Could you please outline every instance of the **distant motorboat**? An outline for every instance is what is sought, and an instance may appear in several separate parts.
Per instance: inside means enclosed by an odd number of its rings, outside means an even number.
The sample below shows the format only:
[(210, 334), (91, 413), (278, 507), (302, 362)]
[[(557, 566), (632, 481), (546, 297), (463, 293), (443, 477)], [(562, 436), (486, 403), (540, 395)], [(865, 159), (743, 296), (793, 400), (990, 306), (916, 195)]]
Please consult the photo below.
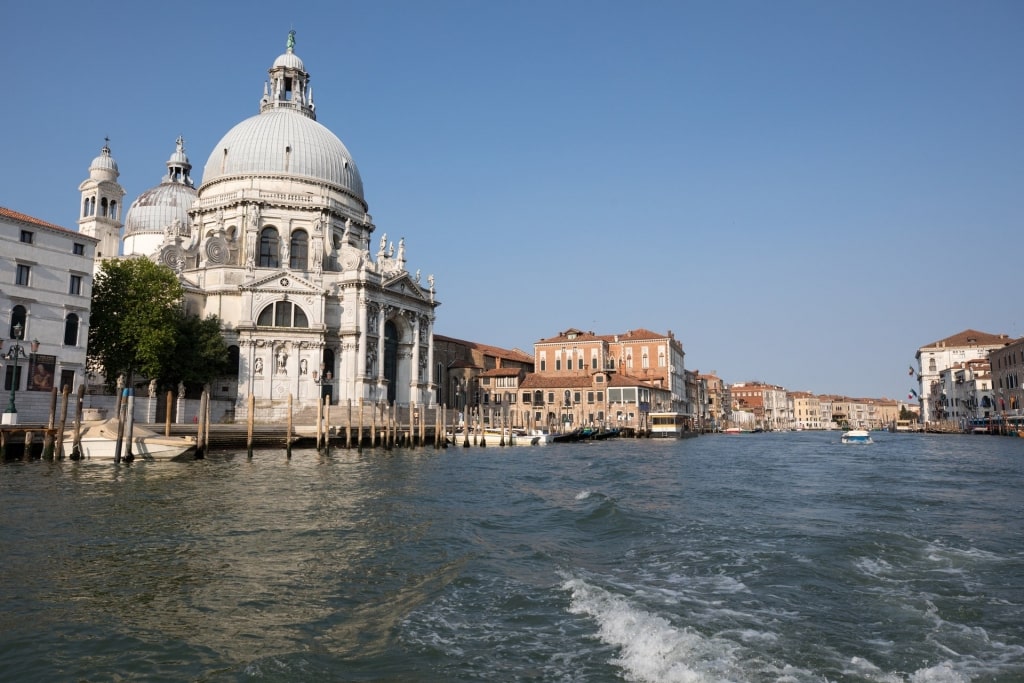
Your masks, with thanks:
[(873, 443), (871, 436), (869, 431), (861, 429), (855, 429), (844, 432), (841, 437), (842, 444), (869, 444)]

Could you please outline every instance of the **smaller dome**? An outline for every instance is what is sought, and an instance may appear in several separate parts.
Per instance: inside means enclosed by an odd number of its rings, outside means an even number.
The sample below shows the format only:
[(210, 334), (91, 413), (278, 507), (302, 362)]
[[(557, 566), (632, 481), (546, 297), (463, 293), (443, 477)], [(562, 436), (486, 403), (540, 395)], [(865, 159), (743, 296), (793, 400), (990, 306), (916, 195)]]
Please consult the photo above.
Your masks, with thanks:
[(279, 56), (274, 62), (272, 68), (284, 68), (305, 71), (304, 65), (301, 59), (290, 50), (289, 51)]
[(119, 174), (119, 170), (116, 162), (111, 155), (111, 151), (107, 143), (101, 150), (101, 154), (92, 160), (89, 169), (91, 178), (99, 180), (108, 179), (112, 180), (117, 178)]
[(187, 231), (189, 223), (188, 212), (198, 195), (190, 177), (191, 165), (185, 152), (183, 139), (180, 135), (176, 141), (176, 148), (167, 162), (168, 171), (161, 184), (142, 193), (130, 206), (125, 221), (126, 237), (140, 233), (162, 233), (169, 227), (177, 223), (181, 231)]
[(130, 206), (125, 223), (125, 236), (142, 232), (162, 233), (177, 222), (186, 230), (189, 224), (188, 211), (198, 197), (195, 188), (179, 183), (166, 182), (142, 193)]

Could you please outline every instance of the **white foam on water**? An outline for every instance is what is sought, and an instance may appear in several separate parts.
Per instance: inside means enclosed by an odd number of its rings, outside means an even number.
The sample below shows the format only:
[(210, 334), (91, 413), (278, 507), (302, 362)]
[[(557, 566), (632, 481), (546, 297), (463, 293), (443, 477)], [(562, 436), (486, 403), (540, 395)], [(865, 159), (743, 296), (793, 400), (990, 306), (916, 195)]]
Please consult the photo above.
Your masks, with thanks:
[(883, 559), (875, 558), (862, 557), (855, 562), (856, 568), (864, 574), (874, 578), (887, 578), (884, 576), (891, 572), (893, 568), (891, 564)]
[(907, 679), (908, 683), (967, 683), (971, 678), (965, 677), (955, 670), (952, 664), (948, 662), (944, 662), (938, 665), (917, 670)]
[(675, 683), (710, 683), (720, 681), (745, 679), (738, 662), (738, 646), (728, 640), (703, 636), (692, 629), (676, 627), (666, 619), (636, 606), (626, 599), (577, 578), (566, 580), (562, 587), (571, 593), (570, 612), (589, 616), (598, 624), (598, 636), (604, 642), (619, 649), (619, 655), (610, 662), (623, 668), (628, 680)]
[(580, 500), (585, 500), (591, 496), (593, 492), (589, 490), (583, 490), (575, 496), (575, 500), (582, 501)]
[(860, 657), (853, 657), (844, 669), (842, 674), (855, 676), (873, 683), (968, 683), (973, 679), (969, 676), (957, 671), (953, 664), (947, 661), (936, 665), (919, 669), (908, 676), (884, 671), (868, 660)]

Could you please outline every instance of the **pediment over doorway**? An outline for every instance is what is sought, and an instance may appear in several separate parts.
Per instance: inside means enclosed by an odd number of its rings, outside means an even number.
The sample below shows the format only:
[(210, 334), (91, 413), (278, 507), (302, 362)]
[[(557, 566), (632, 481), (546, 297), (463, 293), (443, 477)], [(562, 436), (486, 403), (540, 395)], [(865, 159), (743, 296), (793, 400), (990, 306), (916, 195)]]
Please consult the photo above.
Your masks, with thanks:
[(244, 284), (239, 288), (243, 291), (298, 295), (311, 295), (322, 296), (327, 293), (324, 288), (316, 285), (310, 281), (291, 272), (282, 270), (259, 278)]

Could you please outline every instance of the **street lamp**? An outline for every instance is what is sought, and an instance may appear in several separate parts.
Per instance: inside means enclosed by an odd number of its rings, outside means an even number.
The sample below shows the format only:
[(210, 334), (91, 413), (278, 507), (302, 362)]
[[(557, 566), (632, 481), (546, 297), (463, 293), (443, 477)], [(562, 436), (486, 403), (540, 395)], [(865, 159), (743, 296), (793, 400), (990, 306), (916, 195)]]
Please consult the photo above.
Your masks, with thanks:
[(322, 403), (325, 397), (330, 396), (333, 404), (332, 390), (331, 386), (333, 381), (333, 373), (328, 369), (325, 373), (325, 364), (321, 363), (319, 373), (315, 369), (312, 373), (312, 377), (315, 384), (320, 387), (319, 401)]
[[(12, 328), (13, 335), (11, 348), (1, 356), (9, 361), (14, 360), (14, 368), (11, 378), (11, 387), (9, 403), (3, 415), (2, 424), (14, 425), (18, 423), (17, 409), (15, 403), (15, 393), (20, 380), (19, 365), (20, 358), (29, 356), (21, 343), (24, 329), (22, 323), (18, 323)], [(33, 351), (38, 347), (38, 341), (32, 341)]]

